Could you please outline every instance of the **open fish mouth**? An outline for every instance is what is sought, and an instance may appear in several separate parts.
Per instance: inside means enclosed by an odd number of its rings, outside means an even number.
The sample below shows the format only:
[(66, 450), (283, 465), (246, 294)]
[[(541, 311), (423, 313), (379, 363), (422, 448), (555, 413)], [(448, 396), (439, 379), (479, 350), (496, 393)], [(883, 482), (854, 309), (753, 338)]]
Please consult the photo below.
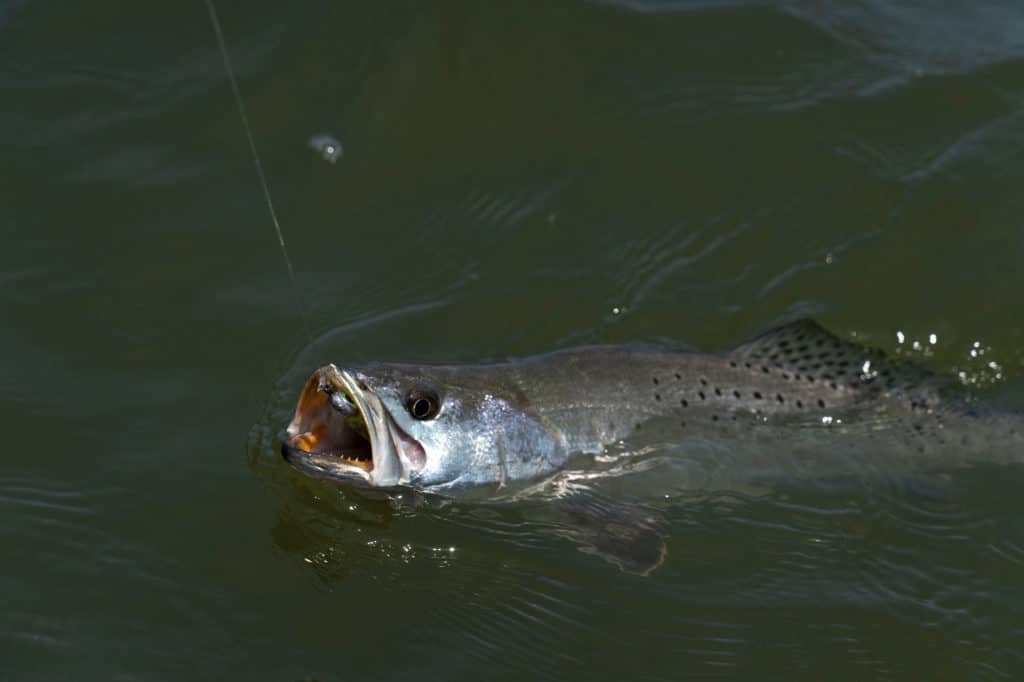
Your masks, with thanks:
[[(372, 398), (351, 376), (338, 370), (334, 365), (327, 365), (315, 371), (308, 380), (299, 399), (294, 418), (288, 426), (282, 448), (283, 457), (297, 467), (316, 477), (325, 478), (362, 479), (374, 483), (375, 450), (387, 449), (374, 447), (377, 429), (374, 425)], [(381, 459), (388, 453), (381, 452)]]

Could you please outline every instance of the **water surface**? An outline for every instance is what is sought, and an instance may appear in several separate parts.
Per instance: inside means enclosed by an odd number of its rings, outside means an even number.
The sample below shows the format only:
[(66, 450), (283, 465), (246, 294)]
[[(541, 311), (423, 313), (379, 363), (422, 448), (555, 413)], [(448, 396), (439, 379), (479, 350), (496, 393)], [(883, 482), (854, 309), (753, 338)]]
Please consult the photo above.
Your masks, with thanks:
[[(992, 466), (914, 480), (884, 476), (842, 485), (793, 484), (761, 494), (709, 492), (638, 475), (596, 485), (597, 499), (637, 503), (664, 517), (670, 538), (667, 562), (650, 578), (631, 576), (578, 549), (540, 505), (493, 505), (411, 496), (384, 500), (305, 479), (277, 459), (274, 442), (307, 372), (329, 360), (473, 361), (594, 342), (662, 342), (702, 349), (724, 348), (785, 320), (812, 315), (833, 330), (950, 373), (1001, 405), (1024, 406), (1021, 258), (1024, 254), (1024, 6), (1009, 0), (970, 3), (656, 0), (544, 3), (222, 3), (219, 12), (297, 273), (294, 289), (286, 274), (203, 4), (102, 2), (58, 7), (29, 1), (0, 3), (0, 144), (4, 150), (0, 226), (0, 398), (7, 444), (0, 466), (0, 537), (4, 541), (0, 657), (11, 680), (217, 680), (472, 679), (1005, 679), (1023, 673), (1024, 469)], [(331, 164), (308, 141), (326, 134), (345, 151)]]

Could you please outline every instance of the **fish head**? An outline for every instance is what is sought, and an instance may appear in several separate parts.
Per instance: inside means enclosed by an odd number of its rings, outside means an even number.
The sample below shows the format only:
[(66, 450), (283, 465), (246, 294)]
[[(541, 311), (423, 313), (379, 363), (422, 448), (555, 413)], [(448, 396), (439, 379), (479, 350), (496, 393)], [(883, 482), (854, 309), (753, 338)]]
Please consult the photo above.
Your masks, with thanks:
[(442, 375), (445, 368), (382, 364), (356, 369), (340, 369), (331, 363), (316, 370), (308, 380), (299, 399), (294, 417), (288, 426), (282, 448), (284, 458), (310, 476), (339, 482), (363, 484), (375, 487), (390, 487), (413, 483), (436, 484), (454, 480), (468, 470), (478, 470), (473, 461), (480, 451), (494, 450), (500, 415), (481, 407), (495, 400), (481, 387)]

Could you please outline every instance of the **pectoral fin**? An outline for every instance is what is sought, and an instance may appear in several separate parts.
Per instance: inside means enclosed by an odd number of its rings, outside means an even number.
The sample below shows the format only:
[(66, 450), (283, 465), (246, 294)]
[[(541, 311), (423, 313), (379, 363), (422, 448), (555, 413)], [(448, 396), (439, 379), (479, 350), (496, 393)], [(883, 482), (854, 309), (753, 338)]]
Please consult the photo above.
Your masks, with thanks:
[(579, 551), (599, 557), (613, 564), (626, 573), (647, 576), (654, 572), (665, 560), (668, 554), (664, 520), (656, 510), (637, 504), (607, 501), (590, 495), (576, 494), (556, 500), (557, 509), (570, 521), (555, 532), (575, 543)]

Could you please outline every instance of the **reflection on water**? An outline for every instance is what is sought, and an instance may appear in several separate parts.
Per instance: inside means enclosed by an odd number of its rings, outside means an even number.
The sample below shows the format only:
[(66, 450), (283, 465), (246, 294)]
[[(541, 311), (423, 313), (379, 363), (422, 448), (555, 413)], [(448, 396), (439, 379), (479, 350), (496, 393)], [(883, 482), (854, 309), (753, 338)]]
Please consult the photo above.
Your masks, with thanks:
[[(807, 657), (808, 671), (842, 662), (870, 675), (884, 675), (903, 658), (879, 653), (886, 630), (918, 633), (902, 646), (921, 653), (937, 645), (953, 645), (960, 664), (1007, 671), (1018, 661), (1019, 628), (992, 630), (986, 623), (1007, 618), (1016, 607), (999, 597), (1019, 586), (1024, 540), (1019, 525), (992, 503), (993, 478), (1012, 490), (1024, 483), (1024, 469), (984, 468), (937, 478), (809, 482), (794, 481), (753, 494), (669, 490), (643, 503), (658, 519), (667, 538), (666, 559), (650, 577), (642, 578), (595, 560), (585, 541), (586, 518), (556, 511), (558, 496), (492, 503), (459, 501), (407, 492), (381, 497), (314, 482), (286, 469), (276, 487), (277, 522), (271, 530), (272, 542), (329, 588), (345, 594), (347, 582), (366, 578), (407, 595), (429, 589), (433, 604), (431, 641), (469, 643), (470, 655), (506, 670), (549, 674), (565, 661), (588, 655), (585, 642), (608, 640), (613, 634), (595, 622), (611, 603), (631, 612), (657, 613), (655, 623), (640, 624), (661, 643), (661, 656), (684, 657), (693, 671), (723, 666), (747, 671), (759, 661), (777, 664), (791, 656)], [(757, 642), (772, 641), (772, 611), (789, 623), (803, 621), (802, 636), (783, 651), (751, 653)], [(603, 499), (613, 504), (624, 500), (622, 487), (613, 484)], [(828, 663), (818, 657), (823, 645), (833, 652)]]

